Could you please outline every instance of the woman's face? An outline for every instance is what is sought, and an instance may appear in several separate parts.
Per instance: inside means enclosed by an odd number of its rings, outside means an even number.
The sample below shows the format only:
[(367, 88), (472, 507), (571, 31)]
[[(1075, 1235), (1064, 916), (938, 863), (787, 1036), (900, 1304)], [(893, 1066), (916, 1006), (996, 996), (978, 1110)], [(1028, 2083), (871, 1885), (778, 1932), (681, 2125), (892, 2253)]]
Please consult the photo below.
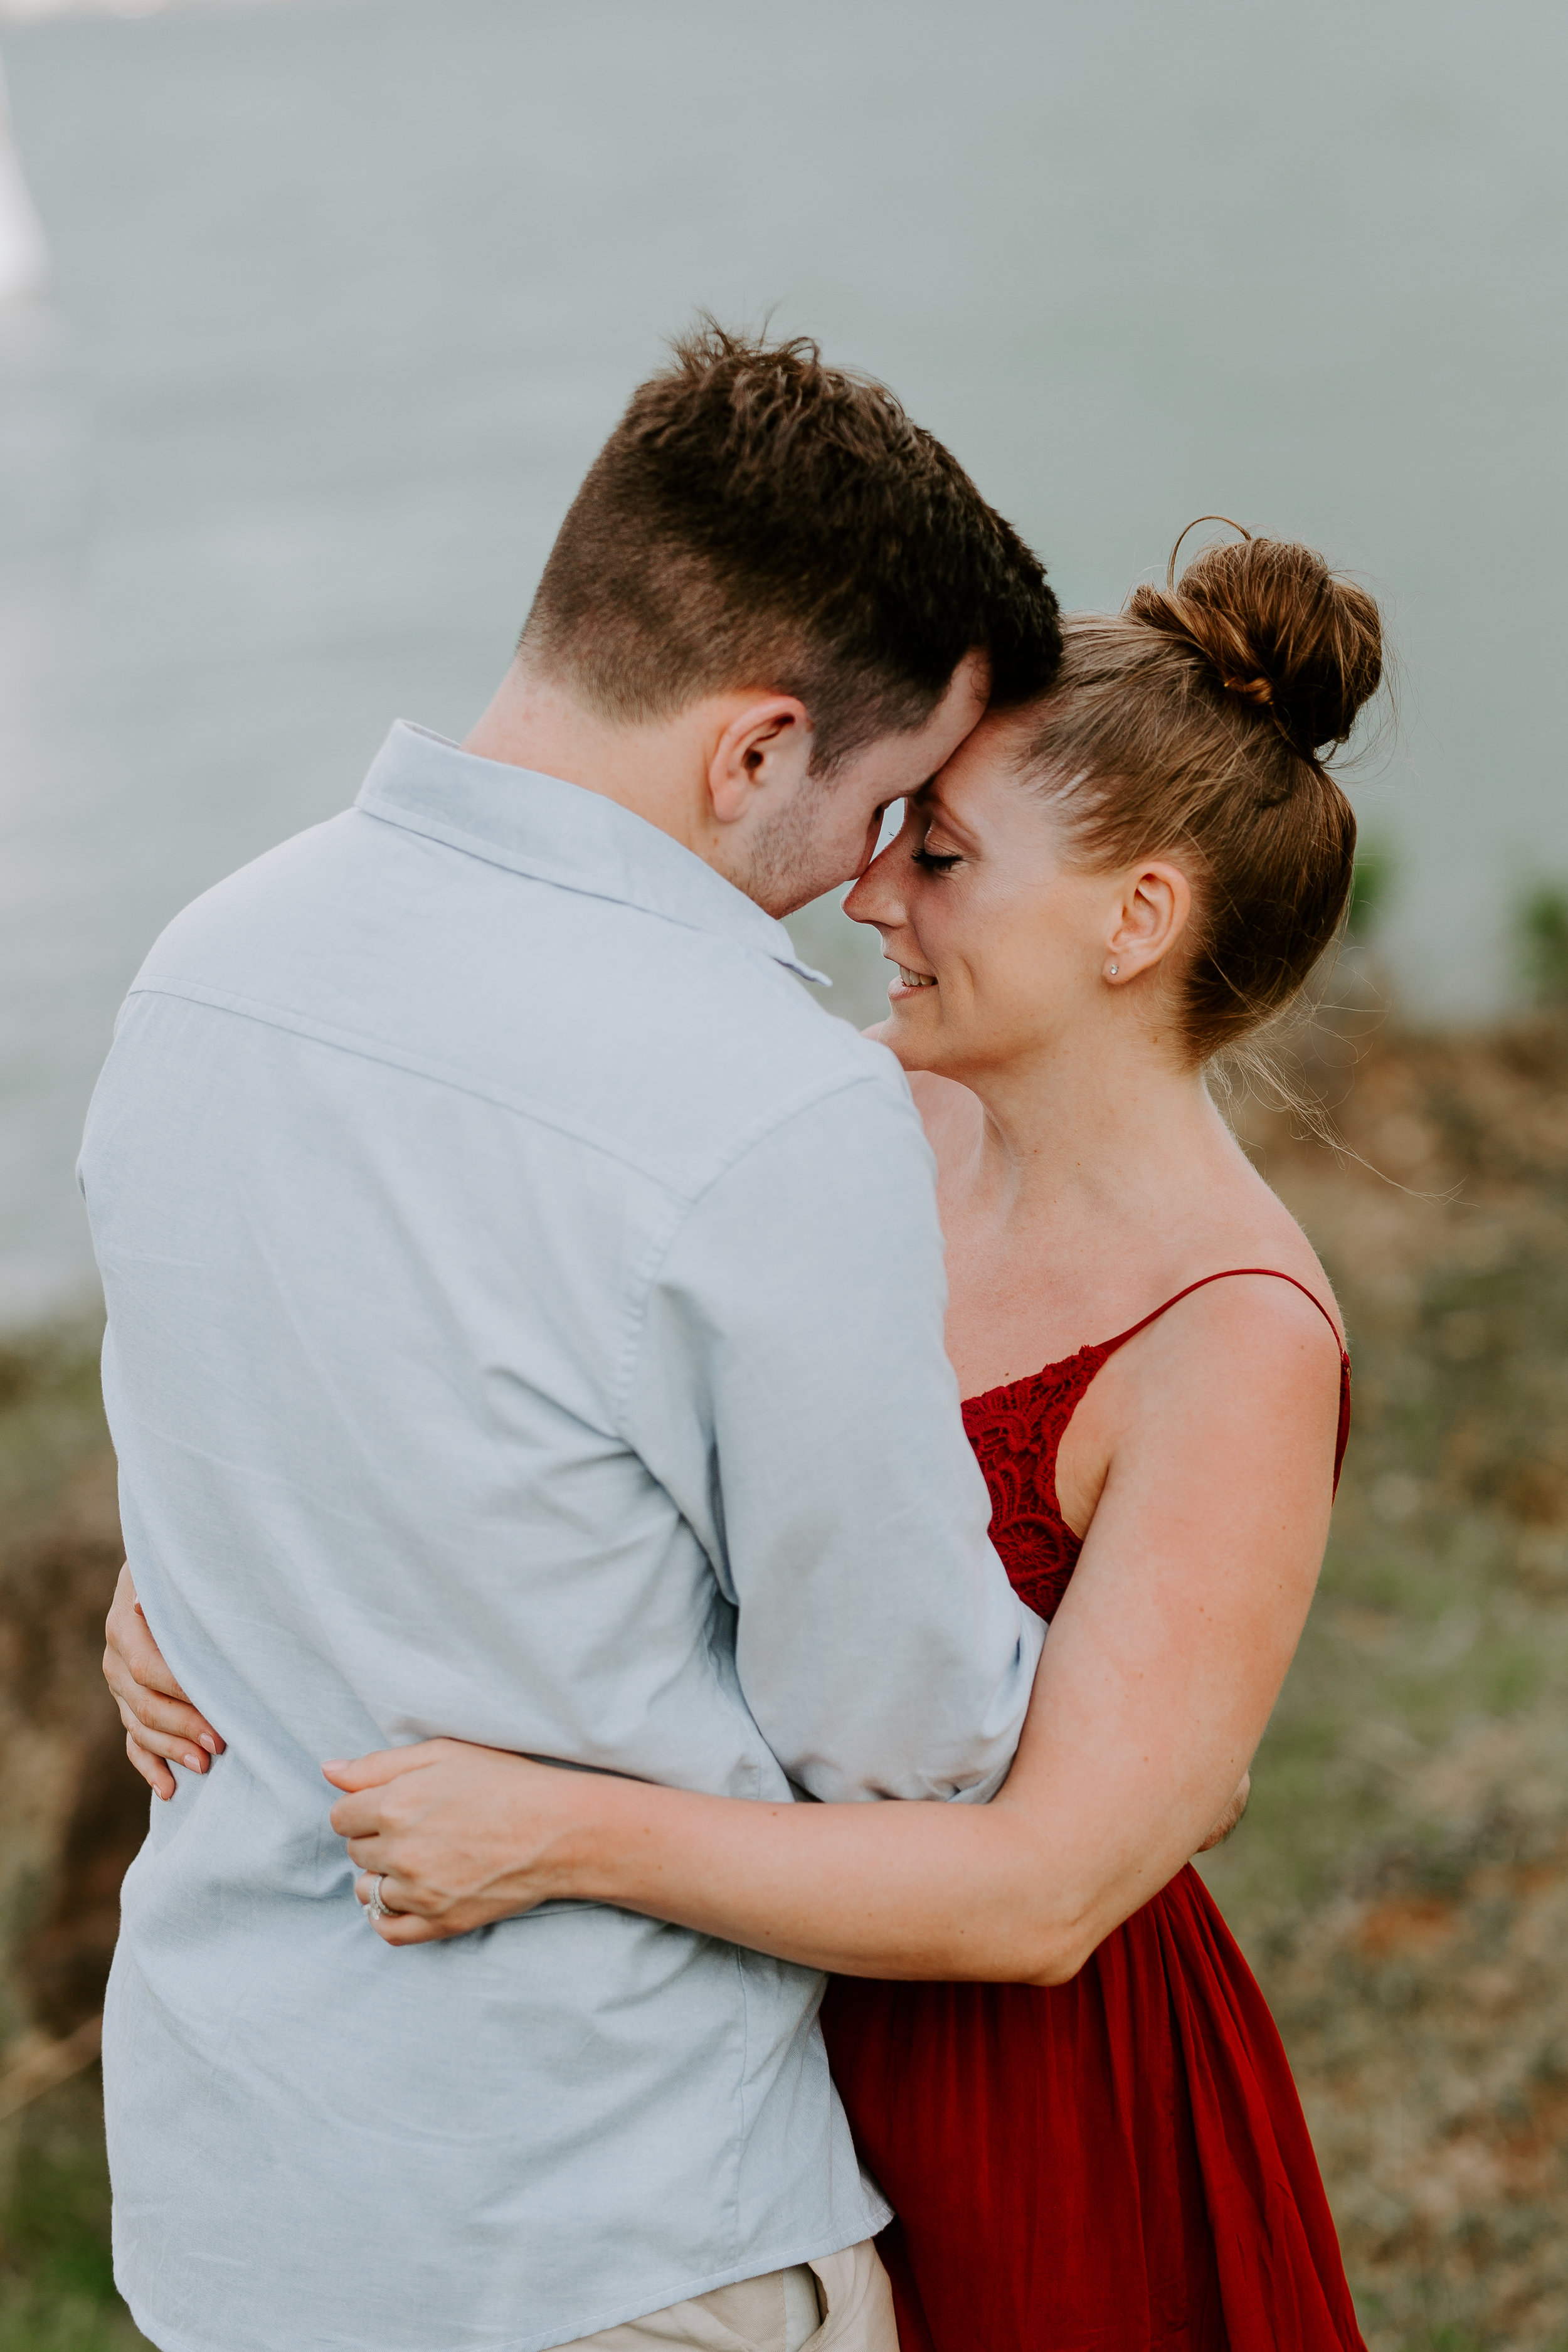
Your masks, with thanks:
[[(1130, 877), (1086, 874), (1068, 863), (1063, 831), (1050, 805), (1016, 776), (1017, 722), (1002, 717), (984, 719), (932, 782), (908, 803), (900, 835), (875, 858), (845, 903), (847, 914), (876, 928), (899, 974), (889, 984), (890, 1019), (878, 1033), (909, 1069), (930, 1070), (964, 1082), (1055, 1053), (1069, 1035), (1083, 1041), (1113, 1011), (1108, 978), (1126, 921)], [(1135, 952), (1128, 960), (1127, 978), (1146, 959)]]

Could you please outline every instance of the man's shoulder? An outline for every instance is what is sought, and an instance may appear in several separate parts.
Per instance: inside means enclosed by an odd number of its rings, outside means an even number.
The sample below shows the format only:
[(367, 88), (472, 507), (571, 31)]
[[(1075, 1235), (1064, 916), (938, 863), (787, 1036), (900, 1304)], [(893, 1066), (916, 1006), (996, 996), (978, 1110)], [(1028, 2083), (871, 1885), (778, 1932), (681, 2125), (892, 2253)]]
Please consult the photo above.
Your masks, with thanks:
[(157, 940), (133, 985), (133, 993), (191, 997), (273, 1028), (330, 1037), (428, 1085), (446, 1077), (522, 1115), (557, 1122), (688, 1189), (741, 1143), (819, 1098), (861, 1086), (908, 1100), (903, 1076), (891, 1055), (830, 1012), (810, 985), (752, 941), (624, 901), (465, 860), (351, 810), (285, 842), (191, 902)]
[(320, 912), (323, 886), (330, 891), (335, 872), (342, 868), (358, 822), (354, 810), (349, 809), (287, 838), (208, 887), (172, 918), (148, 950), (132, 989), (155, 984), (158, 979), (211, 982), (245, 977), (258, 954), (268, 961), (289, 961), (296, 939), (304, 939)]

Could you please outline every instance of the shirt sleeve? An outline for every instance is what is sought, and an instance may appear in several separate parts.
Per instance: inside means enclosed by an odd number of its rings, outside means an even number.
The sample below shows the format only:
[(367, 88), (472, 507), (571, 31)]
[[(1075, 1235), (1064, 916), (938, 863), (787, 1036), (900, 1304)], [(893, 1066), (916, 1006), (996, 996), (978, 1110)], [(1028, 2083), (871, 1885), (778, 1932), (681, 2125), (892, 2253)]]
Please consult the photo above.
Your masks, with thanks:
[(892, 1069), (858, 1077), (797, 1110), (735, 1156), (685, 1213), (652, 1279), (628, 1402), (627, 1436), (702, 1537), (736, 1619), (736, 1667), (752, 1716), (792, 1780), (820, 1800), (988, 1798), (1005, 1774), (1022, 1726), (1045, 1629), (1014, 1594), (988, 1539), (989, 1494), (963, 1428), (956, 1381), (942, 1344), (946, 1286), (931, 1155), (901, 1076)]

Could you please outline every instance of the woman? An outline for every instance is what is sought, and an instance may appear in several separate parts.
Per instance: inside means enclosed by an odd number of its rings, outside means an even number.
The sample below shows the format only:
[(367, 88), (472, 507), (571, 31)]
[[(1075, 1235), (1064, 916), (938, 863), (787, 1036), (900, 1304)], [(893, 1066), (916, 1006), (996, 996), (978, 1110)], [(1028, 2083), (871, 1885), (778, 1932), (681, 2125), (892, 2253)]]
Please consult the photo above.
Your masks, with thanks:
[[(847, 902), (899, 967), (882, 1036), (908, 1070), (936, 1158), (952, 1286), (947, 1340), (994, 1504), (993, 1536), (1014, 1585), (1052, 1624), (1015, 1769), (991, 1806), (767, 1807), (581, 1774), (442, 1741), (327, 1769), (345, 1795), (332, 1811), (388, 1943), (457, 1934), (548, 1899), (584, 1897), (668, 1918), (835, 1973), (824, 2019), (835, 2073), (863, 2152), (900, 2216), (886, 2242), (905, 2352), (1214, 2352), (1361, 2345), (1328, 2210), (1283, 2051), (1257, 1987), (1189, 1859), (1244, 1775), (1298, 1640), (1318, 1571), (1348, 1423), (1348, 1366), (1326, 1279), (1303, 1235), (1248, 1164), (1211, 1105), (1203, 1071), (1289, 1005), (1334, 933), (1349, 895), (1355, 822), (1319, 754), (1342, 743), (1381, 676), (1376, 606), (1304, 547), (1243, 538), (1133, 596), (1124, 614), (1071, 621), (1061, 682), (1032, 709), (987, 719), (921, 796)], [(144, 1717), (126, 1717), (151, 1777)]]

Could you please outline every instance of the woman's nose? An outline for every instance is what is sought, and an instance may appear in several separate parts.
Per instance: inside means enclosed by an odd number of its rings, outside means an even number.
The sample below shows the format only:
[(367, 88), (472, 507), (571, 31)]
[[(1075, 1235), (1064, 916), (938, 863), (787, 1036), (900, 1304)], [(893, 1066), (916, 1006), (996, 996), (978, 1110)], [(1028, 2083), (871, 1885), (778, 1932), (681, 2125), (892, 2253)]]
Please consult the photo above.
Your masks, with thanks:
[(850, 919), (883, 929), (896, 929), (908, 920), (896, 869), (899, 841), (895, 840), (875, 857), (844, 899), (844, 911)]

